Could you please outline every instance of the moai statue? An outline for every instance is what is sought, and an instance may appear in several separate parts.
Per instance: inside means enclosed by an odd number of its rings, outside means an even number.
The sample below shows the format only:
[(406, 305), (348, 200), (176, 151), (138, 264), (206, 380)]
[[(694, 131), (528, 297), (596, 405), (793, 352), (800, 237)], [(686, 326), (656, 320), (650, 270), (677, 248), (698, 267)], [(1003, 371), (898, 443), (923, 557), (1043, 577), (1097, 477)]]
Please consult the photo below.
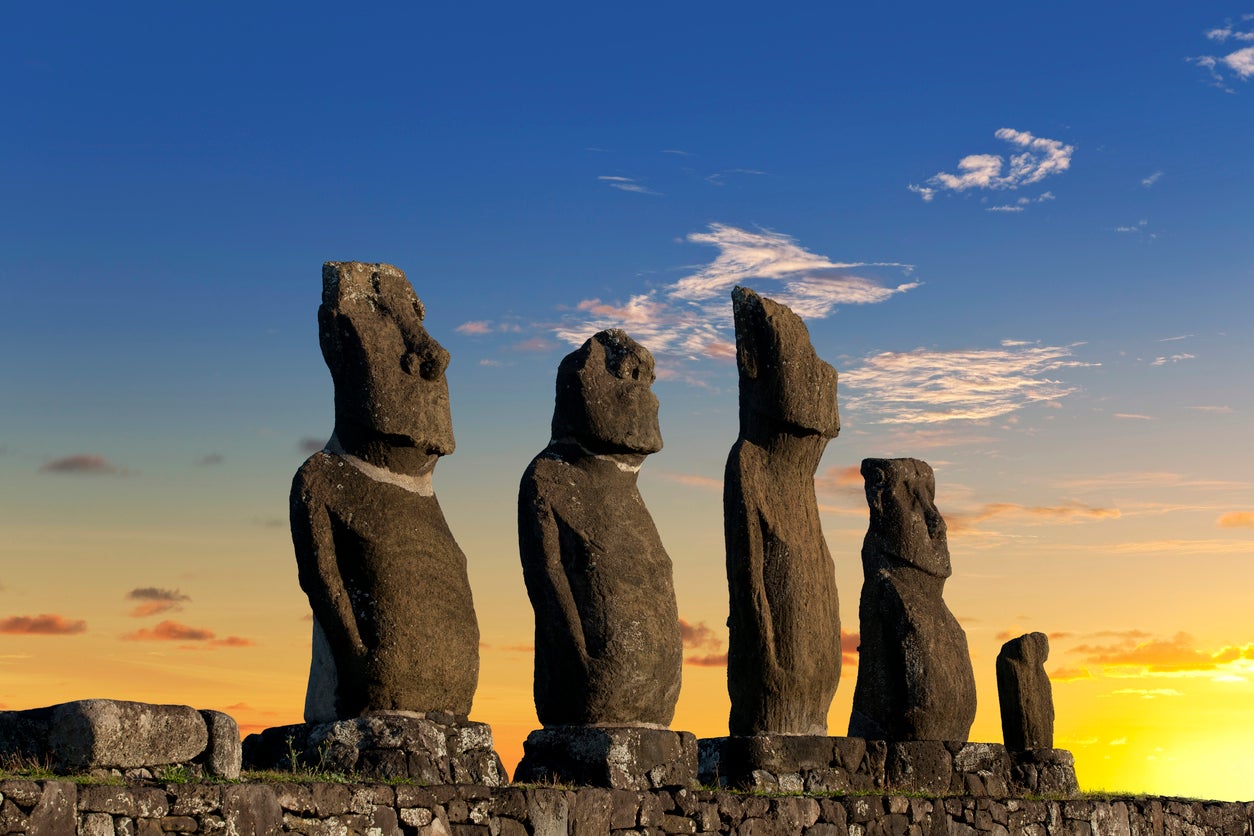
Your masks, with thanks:
[(864, 459), (861, 467), (871, 519), (862, 550), (864, 578), (859, 607), (861, 637), (858, 671), (849, 736), (896, 741), (925, 740), (966, 741), (976, 710), (975, 682), (964, 631), (943, 601), (943, 585), (952, 572), (947, 544), (945, 523), (934, 503), (935, 487), (933, 471), (927, 463), (914, 459)]
[(320, 344), (334, 383), (335, 429), (325, 449), (311, 456), (296, 474), (291, 491), (291, 523), (300, 581), (313, 609), (313, 656), (305, 709), (307, 723), (327, 722), (379, 711), (440, 712), (463, 718), (470, 712), (478, 678), (479, 632), (468, 579), (466, 559), (449, 529), (432, 486), (432, 472), (439, 458), (454, 451), (446, 372), (450, 354), (423, 329), (424, 309), (402, 271), (390, 265), (329, 262), (323, 266), (323, 298), (318, 314)]
[(671, 563), (637, 488), (638, 471), (646, 456), (661, 449), (657, 397), (649, 390), (654, 378), (652, 355), (621, 330), (601, 331), (561, 362), (557, 377), (557, 392), (550, 444), (535, 457), (522, 478), (519, 500), (519, 539), (524, 578), (535, 613), (535, 704), (542, 725), (647, 724), (665, 727), (671, 722), (680, 689), (682, 648)]
[(1002, 647), (996, 661), (996, 673), (1004, 743), (1007, 749), (1017, 751), (1053, 748), (1054, 712), (1051, 683), (1044, 669), (1049, 653), (1048, 637), (1044, 633), (1033, 632), (1008, 641)]
[(661, 449), (657, 399), (650, 388), (655, 376), (651, 353), (618, 329), (599, 332), (562, 360), (558, 371), (551, 443), (533, 459), (521, 480), (518, 511), (520, 553), (526, 586), (535, 614), (534, 696), (538, 717), (545, 728), (530, 734), (514, 780), (555, 780), (632, 789), (695, 781), (695, 737), (668, 731), (680, 689), (683, 650), (670, 561), (637, 487), (638, 472), (646, 456)]
[(826, 716), (838, 684), (841, 667), (839, 605), (833, 563), (821, 529), (813, 478), (826, 445), (839, 431), (836, 370), (816, 356), (804, 322), (785, 306), (738, 286), (732, 293), (739, 385), (740, 434), (727, 460), (724, 484), (726, 562), (730, 594), (728, 684), (731, 701), (729, 728), (732, 735), (826, 735)]

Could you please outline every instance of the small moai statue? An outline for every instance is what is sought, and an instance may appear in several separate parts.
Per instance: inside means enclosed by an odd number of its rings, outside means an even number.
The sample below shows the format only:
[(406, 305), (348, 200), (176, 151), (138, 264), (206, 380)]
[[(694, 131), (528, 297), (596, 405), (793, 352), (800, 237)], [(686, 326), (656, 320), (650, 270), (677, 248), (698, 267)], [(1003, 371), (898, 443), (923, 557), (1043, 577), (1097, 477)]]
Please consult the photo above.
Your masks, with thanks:
[(682, 644), (671, 563), (637, 487), (638, 472), (646, 456), (662, 448), (657, 399), (650, 388), (655, 376), (653, 356), (620, 329), (599, 332), (562, 360), (558, 369), (551, 441), (530, 463), (521, 480), (518, 507), (519, 547), (525, 583), (535, 616), (534, 696), (538, 717), (545, 728), (531, 733), (514, 780), (553, 780), (634, 789), (695, 782), (696, 746), (692, 734), (669, 732), (681, 684)]
[(1004, 744), (1010, 751), (1053, 749), (1054, 713), (1051, 684), (1043, 666), (1049, 655), (1049, 642), (1045, 633), (1033, 632), (1008, 641), (1002, 647), (996, 661), (996, 674)]
[(817, 356), (804, 322), (785, 306), (739, 286), (732, 291), (739, 387), (740, 434), (727, 459), (724, 483), (726, 563), (730, 596), (728, 682), (731, 705), (728, 729), (733, 736), (772, 735), (827, 735), (827, 714), (841, 673), (839, 606), (833, 561), (823, 536), (813, 478), (827, 443), (839, 434), (836, 370)]
[(455, 450), (445, 369), (450, 355), (424, 328), (425, 310), (402, 271), (388, 264), (329, 262), (323, 265), (323, 293), (318, 315), (320, 345), (334, 383), (335, 427), (327, 448), (310, 456), (294, 477), (291, 494), (291, 526), (301, 585), (313, 610), (313, 655), (305, 709), (307, 723), (324, 723), (379, 711), (440, 712), (464, 719), (469, 714), (479, 675), (479, 633), (464, 555), (451, 533), (432, 487), (432, 473), (439, 458)]
[(871, 518), (861, 554), (864, 574), (859, 610), (861, 632), (858, 669), (849, 736), (894, 741), (930, 740), (966, 741), (977, 710), (975, 683), (965, 633), (942, 599), (944, 582), (952, 573), (944, 520), (934, 504), (935, 484), (932, 468), (916, 458), (880, 459), (864, 459), (861, 466)]

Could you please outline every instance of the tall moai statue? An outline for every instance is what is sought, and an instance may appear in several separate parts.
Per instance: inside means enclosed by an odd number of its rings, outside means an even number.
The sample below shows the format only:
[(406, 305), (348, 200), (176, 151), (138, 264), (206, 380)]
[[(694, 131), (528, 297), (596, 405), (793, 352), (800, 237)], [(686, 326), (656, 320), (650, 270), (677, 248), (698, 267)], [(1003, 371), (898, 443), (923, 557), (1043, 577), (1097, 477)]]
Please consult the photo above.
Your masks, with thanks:
[(826, 735), (826, 717), (839, 680), (841, 665), (839, 605), (833, 563), (822, 532), (813, 478), (827, 443), (839, 433), (836, 370), (816, 356), (804, 322), (785, 306), (739, 286), (732, 291), (739, 387), (740, 434), (727, 460), (724, 484), (726, 562), (730, 595), (728, 685), (731, 702), (729, 728), (732, 735)]
[(624, 332), (616, 329), (599, 332), (562, 360), (558, 371), (551, 441), (533, 460), (521, 479), (518, 509), (519, 542), (524, 578), (535, 616), (534, 696), (538, 717), (545, 728), (530, 734), (514, 780), (553, 780), (637, 789), (668, 783), (695, 782), (695, 737), (668, 731), (681, 685), (682, 645), (671, 563), (637, 487), (638, 472), (646, 456), (662, 449), (652, 355)]
[(935, 505), (935, 483), (932, 468), (920, 459), (864, 459), (861, 466), (871, 518), (862, 549), (864, 579), (859, 606), (860, 632), (859, 662), (849, 736), (894, 741), (927, 740), (966, 741), (976, 712), (975, 683), (965, 633), (942, 599), (944, 583), (952, 572), (944, 520)]
[(1051, 684), (1043, 666), (1049, 655), (1049, 642), (1045, 633), (1033, 632), (1008, 641), (1002, 647), (996, 661), (996, 676), (1004, 743), (1007, 749), (1021, 751), (1053, 748), (1054, 714)]
[(402, 271), (388, 264), (329, 262), (323, 266), (323, 295), (318, 314), (320, 346), (334, 382), (335, 428), (325, 449), (312, 455), (297, 472), (291, 490), (291, 525), (301, 584), (313, 610), (313, 654), (304, 715), (308, 723), (328, 722), (380, 711), (437, 712), (464, 718), (469, 713), (478, 681), (479, 633), (467, 572), (467, 561), (448, 526), (431, 484), (437, 459), (454, 451), (446, 370), (450, 354), (424, 329), (425, 310)]

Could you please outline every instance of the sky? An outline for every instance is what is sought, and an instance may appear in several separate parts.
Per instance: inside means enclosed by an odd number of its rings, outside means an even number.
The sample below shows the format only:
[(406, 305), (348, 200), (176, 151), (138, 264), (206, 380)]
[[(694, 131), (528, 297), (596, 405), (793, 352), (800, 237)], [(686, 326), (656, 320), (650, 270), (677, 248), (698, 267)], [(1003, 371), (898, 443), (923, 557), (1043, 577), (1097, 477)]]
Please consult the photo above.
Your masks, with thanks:
[(1073, 750), (1083, 788), (1254, 800), (1254, 449), (1251, 445), (1254, 185), (1254, 4), (1221, 2), (1130, 7), (1065, 1), (1053, 4), (632, 4), (261, 4), (24, 4), (7, 9), (0, 91), (0, 288), (7, 307), (0, 350), (0, 703), (10, 710), (94, 697), (181, 703), (231, 712), (246, 732), (301, 720), (311, 627), (286, 524), (291, 475), (332, 430), (332, 388), (316, 340), (322, 261), (357, 260), (399, 265), (427, 307), (427, 328), (453, 355), (448, 372), (457, 449), (436, 468), (434, 488), (467, 558), (484, 645), (473, 718), (488, 722), (511, 770), (536, 719), (531, 698), (533, 620), (518, 563), (515, 505), (520, 474), (547, 441), (558, 361), (599, 328), (623, 327), (656, 355), (664, 449), (646, 460), (639, 483), (671, 558), (686, 643), (684, 685), (673, 727), (708, 737), (726, 733), (726, 589), (721, 514), (722, 467), (738, 430), (729, 291), (739, 283), (790, 306), (807, 321), (818, 354), (839, 369), (842, 434), (828, 445), (815, 482), (842, 603), (845, 669), (828, 721), (831, 734), (846, 732), (856, 674), (861, 542), (868, 517), (857, 466), (863, 457), (914, 456), (933, 465), (954, 568), (945, 599), (966, 630), (979, 690), (973, 740), (1001, 741), (993, 663), (1003, 641), (1034, 629), (1050, 634), (1057, 746)]

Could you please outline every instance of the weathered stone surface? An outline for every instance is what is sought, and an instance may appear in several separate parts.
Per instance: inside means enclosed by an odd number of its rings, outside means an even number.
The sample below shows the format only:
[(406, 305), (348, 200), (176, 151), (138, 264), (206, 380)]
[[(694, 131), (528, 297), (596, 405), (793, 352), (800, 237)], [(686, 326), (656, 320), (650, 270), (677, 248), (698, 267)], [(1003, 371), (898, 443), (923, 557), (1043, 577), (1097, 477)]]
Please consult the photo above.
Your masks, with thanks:
[(269, 836), (283, 831), (283, 814), (273, 788), (265, 785), (246, 785), (224, 787), (222, 793), (222, 816), (229, 825), (228, 832), (237, 833), (241, 836)]
[(464, 717), (469, 713), (478, 678), (478, 630), (464, 556), (447, 525), (430, 481), (438, 458), (454, 451), (445, 369), (450, 356), (423, 327), (425, 311), (401, 270), (387, 264), (330, 263), (323, 266), (323, 300), (318, 314), (320, 343), (335, 386), (335, 431), (326, 449), (310, 457), (295, 476), (291, 494), (291, 523), (300, 581), (314, 612), (313, 654), (305, 713), (308, 722), (327, 722), (378, 710), (445, 711)]
[(200, 713), (205, 722), (208, 734), (208, 742), (204, 751), (197, 759), (210, 775), (232, 780), (239, 777), (242, 757), (241, 740), (238, 725), (232, 717), (222, 712), (201, 709)]
[(636, 727), (609, 727), (565, 726), (533, 730), (524, 743), (524, 757), (515, 771), (514, 780), (520, 782), (558, 782), (630, 790), (643, 790), (674, 786), (695, 787), (697, 774), (697, 741), (691, 733)]
[(638, 470), (647, 455), (661, 449), (657, 400), (650, 389), (655, 373), (652, 355), (620, 329), (598, 333), (560, 362), (551, 443), (531, 463), (521, 479), (518, 513), (520, 555), (527, 589), (535, 614), (535, 704), (542, 725), (649, 724), (665, 727), (671, 722), (680, 687), (682, 648), (671, 563), (637, 487)]
[(76, 827), (77, 785), (66, 781), (49, 781), (44, 783), (41, 797), (29, 814), (28, 833), (32, 836), (57, 836), (74, 833)]
[(727, 459), (724, 484), (726, 559), (730, 595), (728, 685), (731, 702), (729, 726), (732, 735), (784, 734), (825, 735), (827, 713), (839, 681), (841, 660), (839, 608), (833, 563), (821, 530), (813, 478), (826, 444), (839, 433), (836, 371), (816, 356), (804, 323), (786, 307), (743, 287), (732, 291), (739, 376), (740, 434)]
[(433, 785), (468, 784), (499, 786), (508, 782), (508, 776), (495, 750), (489, 725), (446, 715), (422, 715), (406, 712), (379, 712), (330, 723), (273, 727), (247, 737), (243, 743), (243, 762), (249, 769), (287, 769), (310, 768), (327, 769), (385, 780), (410, 779)]
[(1044, 633), (1033, 632), (1008, 641), (1002, 647), (996, 661), (996, 673), (1004, 743), (1011, 750), (1053, 749), (1054, 712), (1051, 683), (1043, 666), (1049, 655), (1048, 637)]
[(1012, 791), (1016, 793), (1039, 795), (1070, 795), (1079, 791), (1074, 765), (1074, 757), (1070, 751), (1058, 749), (1010, 751), (1011, 761)]
[(208, 738), (205, 722), (198, 711), (188, 706), (151, 704), (116, 700), (92, 699), (61, 704), (47, 708), (47, 748), (44, 754), (58, 770), (85, 770), (95, 768), (130, 768), (190, 762), (205, 750)]
[(933, 472), (928, 463), (913, 459), (864, 459), (861, 467), (871, 519), (862, 550), (864, 580), (859, 606), (861, 643), (849, 735), (873, 739), (966, 741), (976, 710), (975, 684), (965, 633), (942, 599), (944, 583), (952, 572), (944, 522), (934, 503), (935, 487)]

